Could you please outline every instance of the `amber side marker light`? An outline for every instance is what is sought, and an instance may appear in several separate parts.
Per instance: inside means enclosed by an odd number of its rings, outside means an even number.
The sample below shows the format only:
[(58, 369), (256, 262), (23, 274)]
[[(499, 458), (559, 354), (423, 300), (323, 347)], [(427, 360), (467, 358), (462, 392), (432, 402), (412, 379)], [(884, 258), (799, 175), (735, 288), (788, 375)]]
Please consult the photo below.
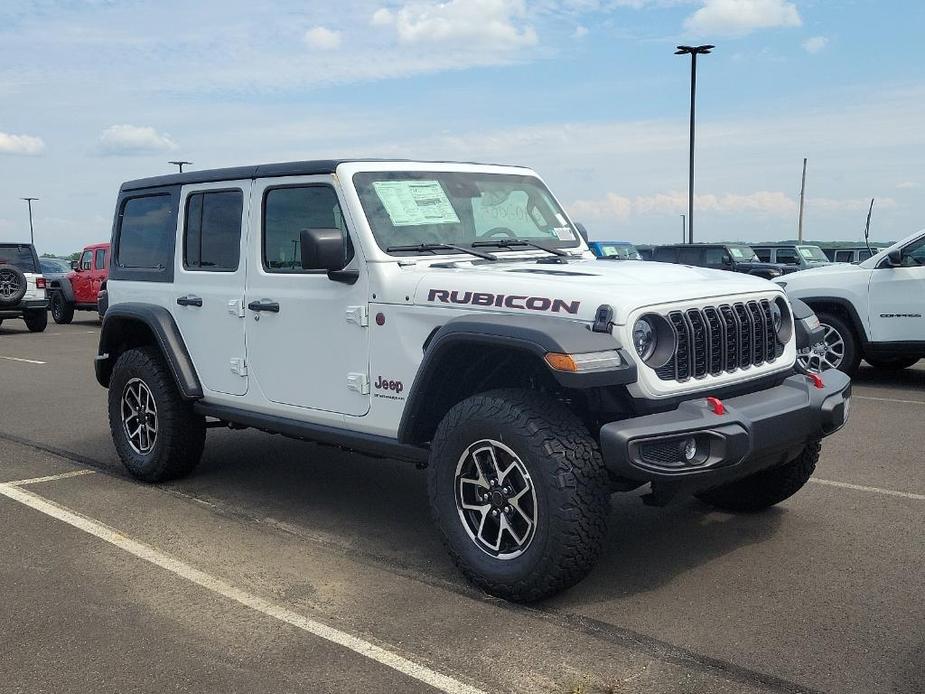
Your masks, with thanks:
[(582, 373), (604, 371), (619, 367), (623, 364), (620, 354), (615, 350), (577, 354), (549, 353), (545, 354), (545, 361), (552, 369), (563, 372)]

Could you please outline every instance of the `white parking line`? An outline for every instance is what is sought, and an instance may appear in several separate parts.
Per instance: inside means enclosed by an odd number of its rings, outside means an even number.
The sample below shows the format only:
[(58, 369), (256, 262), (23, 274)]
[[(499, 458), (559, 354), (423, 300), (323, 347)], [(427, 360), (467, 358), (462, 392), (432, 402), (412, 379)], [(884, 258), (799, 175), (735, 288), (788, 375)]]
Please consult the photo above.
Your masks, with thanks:
[(854, 395), (852, 399), (868, 400), (872, 401), (889, 402), (908, 404), (925, 405), (925, 401), (890, 398), (869, 396)]
[(88, 469), (82, 469), (69, 472), (47, 476), (14, 481), (3, 483), (12, 486), (21, 486), (40, 483), (60, 480), (85, 475), (93, 474), (97, 471)]
[[(348, 649), (448, 694), (486, 694), (483, 691), (403, 657), (365, 640), (321, 623), (263, 599), (167, 555), (152, 547), (127, 537), (115, 530), (10, 483), (1, 483), (0, 494), (103, 540), (133, 555), (213, 592), (254, 610)], [(23, 483), (33, 483), (44, 478), (36, 478)]]
[(816, 478), (810, 478), (809, 482), (830, 486), (848, 489), (882, 494), (884, 495), (895, 496), (917, 500), (925, 500), (925, 495), (908, 492), (858, 485), (835, 481)]
[(0, 356), (0, 359), (5, 360), (24, 363), (43, 365), (47, 364), (47, 362), (22, 358), (11, 357), (7, 356)]

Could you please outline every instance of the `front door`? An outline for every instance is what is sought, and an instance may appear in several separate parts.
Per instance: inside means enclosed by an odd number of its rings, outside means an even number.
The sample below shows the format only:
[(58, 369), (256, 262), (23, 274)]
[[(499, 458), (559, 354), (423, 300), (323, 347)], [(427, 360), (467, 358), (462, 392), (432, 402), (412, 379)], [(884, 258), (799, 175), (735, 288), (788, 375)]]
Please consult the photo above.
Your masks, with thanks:
[(872, 271), (869, 289), (870, 321), (873, 342), (911, 341), (925, 342), (925, 236), (912, 242), (902, 249), (902, 267), (881, 267)]
[(245, 303), (247, 307), (246, 329), (249, 371), (264, 395), (272, 402), (339, 414), (365, 415), (369, 408), (367, 307), (368, 303), (368, 276), (351, 243), (346, 267), (360, 270), (359, 280), (352, 284), (331, 280), (324, 271), (305, 271), (301, 269), (300, 231), (307, 228), (339, 228), (349, 242), (348, 227), (333, 176), (314, 176), (256, 181), (251, 216), (252, 235), (250, 256), (256, 260), (248, 270)]
[(246, 230), (252, 180), (188, 185), (181, 192), (181, 222), (178, 226), (174, 286), (175, 291), (170, 308), (205, 389), (232, 395), (244, 395), (248, 387), (245, 353), (245, 335), (243, 301), (246, 271)]
[(77, 270), (74, 276), (72, 285), (74, 293), (74, 302), (78, 304), (85, 304), (94, 303), (96, 299), (92, 296), (93, 250), (85, 250), (82, 254), (80, 258)]

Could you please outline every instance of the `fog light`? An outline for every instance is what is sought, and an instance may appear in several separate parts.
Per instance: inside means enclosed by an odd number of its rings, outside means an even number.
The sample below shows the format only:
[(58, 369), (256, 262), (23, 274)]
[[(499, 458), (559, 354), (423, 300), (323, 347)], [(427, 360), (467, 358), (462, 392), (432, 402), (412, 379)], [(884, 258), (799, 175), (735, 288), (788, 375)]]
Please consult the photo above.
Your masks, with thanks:
[(697, 443), (695, 438), (691, 437), (684, 440), (682, 444), (682, 447), (684, 458), (687, 462), (693, 461), (697, 455)]

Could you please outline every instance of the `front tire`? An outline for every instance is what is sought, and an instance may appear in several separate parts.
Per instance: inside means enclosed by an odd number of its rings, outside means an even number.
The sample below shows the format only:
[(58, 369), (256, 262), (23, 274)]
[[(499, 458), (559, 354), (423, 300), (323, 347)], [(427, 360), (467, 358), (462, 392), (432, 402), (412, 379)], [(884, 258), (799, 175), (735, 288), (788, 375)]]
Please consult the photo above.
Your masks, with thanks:
[(40, 310), (31, 310), (23, 312), (23, 318), (29, 331), (32, 332), (44, 332), (47, 327), (48, 319), (47, 312), (44, 308)]
[(110, 429), (116, 449), (124, 465), (134, 477), (147, 482), (161, 482), (188, 475), (200, 460), (205, 440), (205, 419), (193, 411), (192, 404), (183, 399), (160, 353), (152, 346), (125, 351), (116, 362), (109, 385), (108, 404)]
[(518, 602), (533, 602), (576, 584), (589, 572), (602, 550), (609, 502), (606, 473), (596, 442), (575, 415), (555, 401), (532, 392), (512, 389), (486, 392), (461, 401), (447, 413), (434, 435), (428, 475), (428, 487), (432, 512), (446, 546), (455, 563), (469, 580), (492, 595)]
[(858, 341), (853, 329), (841, 316), (832, 313), (818, 312), (818, 316), (820, 323), (825, 330), (825, 353), (798, 357), (802, 364), (810, 370), (821, 371), (836, 369), (852, 376), (856, 374), (861, 358)]
[(758, 512), (783, 501), (793, 495), (805, 485), (814, 473), (821, 449), (821, 443), (817, 440), (806, 445), (797, 458), (781, 466), (761, 471), (743, 479), (697, 494), (698, 498), (707, 503), (720, 509), (733, 512)]
[(56, 291), (52, 294), (51, 303), (51, 311), (53, 320), (58, 324), (71, 324), (74, 314), (74, 307), (60, 291)]

